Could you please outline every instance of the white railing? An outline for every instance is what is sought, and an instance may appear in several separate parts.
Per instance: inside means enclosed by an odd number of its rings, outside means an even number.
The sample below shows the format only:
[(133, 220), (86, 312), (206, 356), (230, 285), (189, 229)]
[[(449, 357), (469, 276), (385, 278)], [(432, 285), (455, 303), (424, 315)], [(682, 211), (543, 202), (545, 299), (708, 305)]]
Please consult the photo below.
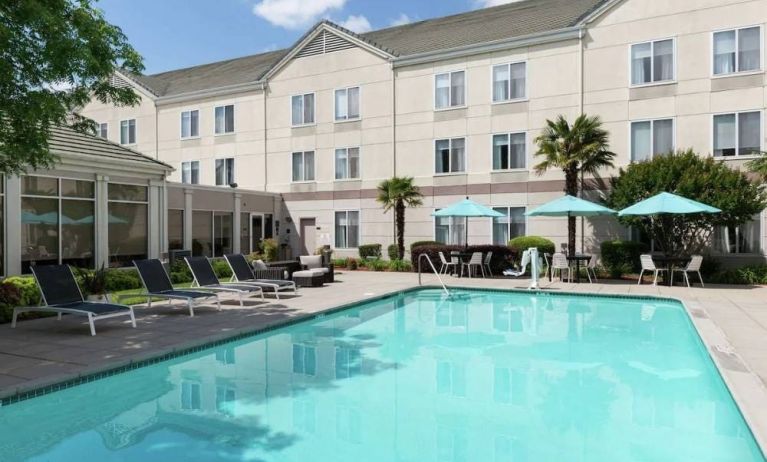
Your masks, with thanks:
[(442, 279), (441, 276), (435, 267), (429, 256), (425, 253), (421, 253), (418, 258), (418, 281), (419, 285), (422, 285), (422, 278), (421, 263), (425, 256), (426, 260), (439, 281), (446, 295), (450, 296), (450, 293)]

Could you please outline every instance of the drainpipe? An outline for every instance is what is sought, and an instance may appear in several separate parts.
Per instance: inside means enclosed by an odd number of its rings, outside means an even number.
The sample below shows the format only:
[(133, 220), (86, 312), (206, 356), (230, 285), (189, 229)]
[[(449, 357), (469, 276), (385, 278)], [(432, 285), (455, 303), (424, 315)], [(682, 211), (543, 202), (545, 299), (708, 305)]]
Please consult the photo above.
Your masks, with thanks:
[(268, 146), (267, 139), (267, 91), (268, 87), (265, 83), (262, 88), (263, 100), (263, 132), (264, 168), (264, 178), (263, 191), (266, 192), (268, 183), (268, 167), (267, 150)]
[[(579, 114), (583, 114), (584, 108), (584, 42), (585, 28), (581, 28), (578, 35), (579, 45), (579, 63), (578, 80), (579, 102)], [(580, 220), (581, 233), (581, 253), (585, 253), (585, 217), (582, 216)], [(581, 180), (580, 197), (583, 198), (584, 186), (584, 175), (581, 169)]]
[[(392, 73), (392, 147), (392, 168), (393, 176), (396, 176), (397, 172), (397, 161), (396, 154), (397, 156), (396, 139), (396, 73), (394, 67), (394, 62), (390, 60), (390, 66)], [(392, 232), (393, 242), (396, 242), (397, 237), (396, 232), (396, 213), (392, 213)]]
[(159, 160), (159, 109), (156, 102), (154, 102), (155, 108), (155, 155), (157, 160)]

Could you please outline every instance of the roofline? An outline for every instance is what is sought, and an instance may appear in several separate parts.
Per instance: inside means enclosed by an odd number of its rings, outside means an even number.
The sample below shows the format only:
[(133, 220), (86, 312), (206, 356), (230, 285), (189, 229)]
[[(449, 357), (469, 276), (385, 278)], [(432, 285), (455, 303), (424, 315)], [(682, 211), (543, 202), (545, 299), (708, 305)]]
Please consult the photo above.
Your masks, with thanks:
[(174, 95), (156, 97), (155, 102), (158, 106), (168, 104), (183, 102), (191, 100), (195, 100), (200, 98), (221, 96), (254, 90), (252, 91), (264, 90), (266, 86), (266, 80), (259, 80), (220, 87), (216, 87), (208, 89), (197, 90), (190, 92), (181, 93)]
[(134, 79), (129, 75), (118, 70), (113, 71), (122, 78), (128, 82), (132, 84), (132, 86), (138, 90), (153, 101), (157, 100), (158, 96), (143, 85)]
[(602, 3), (580, 20), (577, 24), (584, 26), (600, 17), (601, 16), (606, 13), (615, 6), (624, 0), (608, 0)]

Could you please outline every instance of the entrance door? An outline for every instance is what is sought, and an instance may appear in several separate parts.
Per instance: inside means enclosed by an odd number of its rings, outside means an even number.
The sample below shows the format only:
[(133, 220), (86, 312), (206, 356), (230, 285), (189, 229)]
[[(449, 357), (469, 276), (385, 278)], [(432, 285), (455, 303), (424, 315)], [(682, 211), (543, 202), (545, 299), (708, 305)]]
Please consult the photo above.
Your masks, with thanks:
[(264, 237), (264, 219), (263, 215), (259, 214), (251, 214), (251, 251), (254, 252), (258, 249)]
[(303, 255), (313, 255), (316, 248), (316, 222), (315, 218), (300, 218), (300, 241)]

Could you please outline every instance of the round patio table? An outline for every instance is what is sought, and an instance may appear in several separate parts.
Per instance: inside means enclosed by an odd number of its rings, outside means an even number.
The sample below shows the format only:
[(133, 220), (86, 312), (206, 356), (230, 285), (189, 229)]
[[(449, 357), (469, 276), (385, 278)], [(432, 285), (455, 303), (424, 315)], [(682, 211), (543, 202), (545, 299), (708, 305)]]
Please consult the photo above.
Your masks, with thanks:
[(659, 267), (667, 269), (668, 276), (663, 275), (664, 281), (669, 283), (671, 286), (671, 273), (674, 268), (679, 268), (686, 267), (692, 259), (688, 256), (676, 256), (654, 255), (652, 257), (654, 263)]
[[(462, 277), (462, 269), (461, 264), (469, 261), (475, 252), (461, 251), (450, 251), (451, 258), (456, 256), (459, 262), (453, 275), (458, 277)], [(484, 260), (484, 253), (483, 258)]]
[(569, 263), (573, 263), (574, 261), (576, 267), (575, 274), (574, 283), (580, 283), (580, 272), (581, 262), (585, 262), (586, 266), (593, 256), (584, 254), (576, 254), (574, 255), (570, 255), (566, 257)]

